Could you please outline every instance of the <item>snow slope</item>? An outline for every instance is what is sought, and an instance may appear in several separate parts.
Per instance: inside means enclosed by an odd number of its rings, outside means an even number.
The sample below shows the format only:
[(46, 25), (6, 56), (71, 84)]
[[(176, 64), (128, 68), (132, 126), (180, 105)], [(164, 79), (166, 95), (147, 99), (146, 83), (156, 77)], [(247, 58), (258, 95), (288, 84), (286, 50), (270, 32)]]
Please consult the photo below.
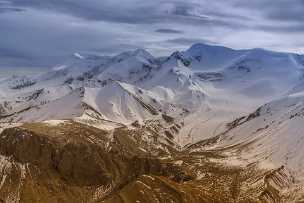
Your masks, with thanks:
[[(127, 84), (115, 82), (102, 88), (86, 88), (83, 102), (93, 108), (101, 114), (104, 119), (113, 121), (121, 123), (131, 123), (137, 120), (140, 121), (150, 118), (159, 114), (158, 109), (150, 104), (154, 102), (156, 107), (160, 108), (160, 106), (155, 99), (147, 94), (145, 95), (143, 91), (137, 88)], [(145, 99), (140, 98), (140, 94), (144, 95)]]
[(82, 94), (82, 90), (80, 89), (71, 90), (68, 86), (64, 86), (60, 87), (54, 87), (39, 89), (38, 90), (25, 93), (18, 94), (10, 98), (4, 98), (0, 104), (1, 122), (8, 122), (12, 123), (21, 122), (29, 122), (42, 121), (52, 119), (68, 119), (76, 116), (80, 116), (82, 111), (80, 98)]
[(231, 152), (231, 156), (235, 155), (238, 156), (241, 161), (247, 162), (257, 162), (263, 168), (278, 168), (282, 166), (286, 167), (298, 181), (303, 182), (304, 172), (303, 168), (304, 166), (304, 156), (303, 152), (304, 142), (304, 129), (303, 125), (304, 119), (304, 89), (301, 91), (290, 94), (279, 99), (273, 101), (262, 106), (252, 113), (247, 116), (241, 117), (228, 125), (228, 130), (221, 136), (216, 144), (211, 146), (209, 149), (226, 149)]
[(194, 45), (184, 52), (182, 52), (182, 55), (186, 58), (191, 61), (191, 67), (195, 70), (214, 71), (214, 70), (223, 68), (232, 63), (239, 58), (248, 52), (245, 50), (234, 50), (229, 48), (218, 46), (213, 46), (205, 44), (194, 44)]

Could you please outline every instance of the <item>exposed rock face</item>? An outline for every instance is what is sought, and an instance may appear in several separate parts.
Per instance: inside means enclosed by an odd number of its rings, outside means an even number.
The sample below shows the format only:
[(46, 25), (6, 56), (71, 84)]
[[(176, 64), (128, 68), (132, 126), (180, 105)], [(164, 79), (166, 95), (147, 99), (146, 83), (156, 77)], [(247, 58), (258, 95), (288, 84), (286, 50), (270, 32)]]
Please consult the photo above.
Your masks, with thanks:
[(181, 151), (176, 150), (175, 146), (162, 144), (156, 134), (153, 139), (143, 139), (150, 133), (148, 129), (138, 127), (131, 130), (124, 127), (110, 131), (106, 131), (71, 121), (61, 121), (55, 124), (50, 122), (26, 124), (17, 127), (4, 130), (0, 136), (0, 198), (2, 202), (89, 202), (126, 203), (141, 202), (145, 203), (162, 202), (256, 202), (280, 202), (289, 197), (280, 192), (292, 184), (292, 178), (283, 167), (270, 171), (257, 169), (255, 165), (228, 167), (212, 160), (225, 160), (225, 153), (221, 151), (200, 151), (201, 145), (192, 146)]
[[(0, 196), (3, 201), (8, 202), (41, 202), (87, 202), (100, 200), (110, 192), (117, 190), (132, 181), (138, 176), (146, 173), (150, 173), (160, 175), (169, 175), (177, 173), (172, 165), (162, 163), (151, 155), (152, 152), (139, 147), (137, 140), (128, 135), (129, 131), (125, 129), (117, 129), (112, 134), (98, 129), (81, 124), (68, 121), (55, 126), (45, 123), (40, 123), (26, 124), (20, 127), (12, 128), (4, 130), (0, 137), (1, 171), (0, 169), (2, 180), (0, 190)], [(10, 200), (10, 198), (16, 198), (16, 201)], [(144, 143), (141, 147), (145, 147)], [(166, 170), (170, 168), (173, 170)]]
[[(107, 161), (108, 156), (100, 158), (97, 151), (104, 150), (95, 143), (90, 143), (88, 139), (83, 139), (80, 135), (83, 133), (89, 133), (94, 136), (94, 133), (103, 133), (101, 132), (88, 129), (81, 129), (80, 126), (75, 126), (75, 132), (64, 131), (54, 132), (50, 131), (50, 136), (39, 132), (35, 128), (35, 124), (24, 127), (8, 129), (4, 130), (2, 137), (2, 141), (0, 145), (2, 155), (11, 156), (14, 160), (22, 164), (32, 164), (44, 170), (53, 169), (58, 171), (59, 175), (63, 177), (73, 183), (79, 185), (96, 185), (102, 181), (105, 185), (110, 179), (103, 174), (107, 174), (103, 167), (104, 163), (98, 162), (101, 160)], [(102, 135), (94, 138), (97, 143), (105, 143), (106, 139)], [(59, 136), (54, 133), (63, 133), (65, 136)], [(98, 176), (92, 177), (91, 175), (95, 174)]]

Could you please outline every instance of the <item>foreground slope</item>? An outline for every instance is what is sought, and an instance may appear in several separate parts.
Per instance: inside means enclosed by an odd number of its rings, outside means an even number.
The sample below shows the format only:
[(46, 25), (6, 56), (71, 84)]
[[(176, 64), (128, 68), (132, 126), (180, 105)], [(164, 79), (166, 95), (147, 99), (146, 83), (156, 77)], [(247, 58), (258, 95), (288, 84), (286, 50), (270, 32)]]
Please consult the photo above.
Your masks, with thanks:
[(157, 134), (154, 130), (139, 126), (133, 129), (119, 128), (112, 131), (106, 131), (91, 127), (71, 121), (47, 121), (49, 122), (27, 124), (17, 127), (4, 130), (0, 136), (0, 176), (1, 180), (0, 197), (3, 202), (105, 202), (109, 203), (142, 202), (194, 202), (278, 202), (291, 200), (290, 193), (280, 193), (294, 183), (292, 177), (285, 168), (269, 169), (259, 169), (256, 164), (248, 164), (244, 166), (234, 166), (215, 162), (226, 158), (222, 151), (194, 152), (188, 149), (181, 151), (177, 150), (175, 145), (162, 144), (161, 135)]

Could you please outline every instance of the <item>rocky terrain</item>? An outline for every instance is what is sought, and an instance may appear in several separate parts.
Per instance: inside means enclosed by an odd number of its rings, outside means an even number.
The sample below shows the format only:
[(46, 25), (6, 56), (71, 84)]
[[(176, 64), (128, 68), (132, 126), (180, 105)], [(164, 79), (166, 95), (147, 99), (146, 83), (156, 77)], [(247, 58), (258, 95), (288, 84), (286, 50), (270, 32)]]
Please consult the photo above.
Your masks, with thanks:
[[(226, 153), (235, 150), (243, 150), (242, 147), (234, 146), (229, 149), (213, 150), (199, 150), (208, 143), (201, 143), (179, 150), (176, 145), (166, 145), (161, 143), (159, 134), (148, 133), (152, 130), (141, 127), (130, 129), (123, 127), (110, 131), (106, 131), (71, 121), (54, 121), (49, 122), (25, 124), (21, 126), (4, 130), (1, 135), (0, 151), (1, 155), (1, 201), (6, 202), (121, 202), (258, 202), (283, 202), (294, 198), (300, 202), (302, 192), (290, 194), (285, 190), (295, 185), (295, 179), (284, 166), (272, 169), (260, 169), (255, 162), (242, 165), (224, 163), (234, 159)], [(150, 136), (154, 139), (143, 139)]]

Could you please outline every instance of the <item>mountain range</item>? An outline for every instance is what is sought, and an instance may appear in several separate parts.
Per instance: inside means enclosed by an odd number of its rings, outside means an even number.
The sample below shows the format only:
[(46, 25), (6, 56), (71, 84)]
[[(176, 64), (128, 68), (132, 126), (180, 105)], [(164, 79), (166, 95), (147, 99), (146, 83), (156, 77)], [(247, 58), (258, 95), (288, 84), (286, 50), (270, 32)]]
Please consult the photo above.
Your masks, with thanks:
[(106, 202), (113, 203), (178, 202), (304, 202), (304, 157), (303, 153), (304, 137), (302, 124), (304, 117), (304, 55), (259, 49), (237, 50), (224, 47), (204, 44), (195, 44), (187, 50), (175, 52), (166, 57), (155, 57), (146, 51), (141, 49), (110, 56), (75, 53), (63, 63), (39, 75), (15, 75), (0, 79), (0, 202)]

